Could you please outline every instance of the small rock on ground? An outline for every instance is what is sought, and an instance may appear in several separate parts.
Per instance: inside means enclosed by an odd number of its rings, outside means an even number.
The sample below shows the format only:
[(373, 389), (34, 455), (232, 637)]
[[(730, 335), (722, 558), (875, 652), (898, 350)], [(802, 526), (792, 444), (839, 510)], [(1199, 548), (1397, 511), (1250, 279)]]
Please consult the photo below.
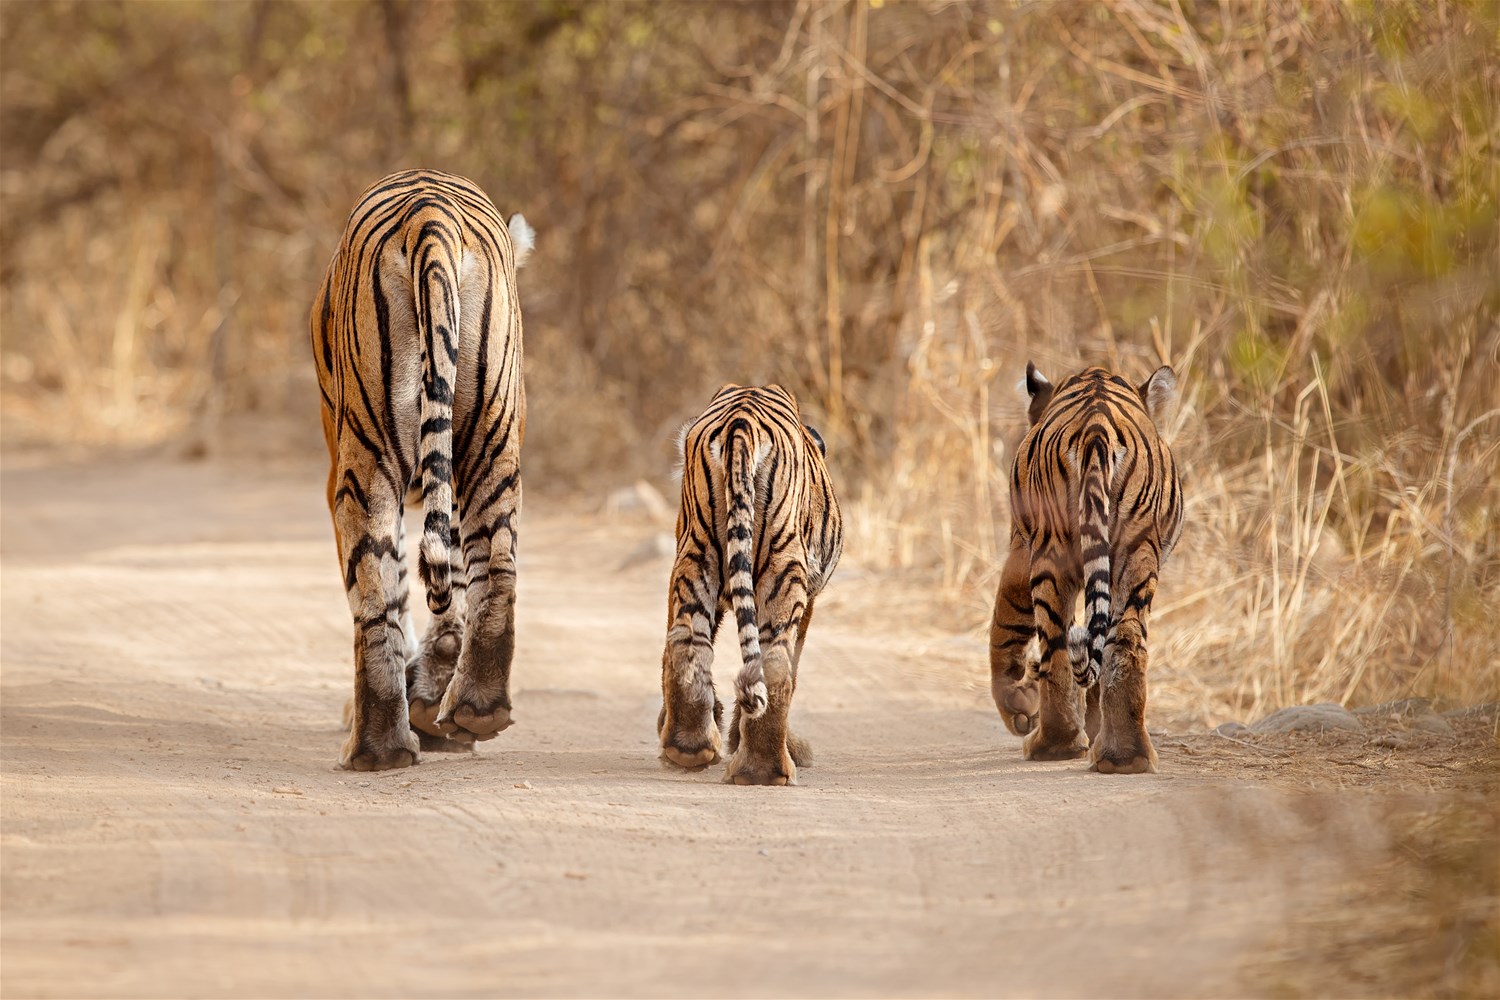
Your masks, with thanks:
[(659, 532), (651, 535), (644, 540), (625, 557), (617, 568), (623, 570), (642, 564), (672, 558), (676, 551), (676, 539), (671, 533)]
[(614, 490), (608, 496), (605, 503), (605, 513), (611, 516), (642, 514), (653, 520), (665, 522), (675, 518), (676, 510), (653, 485), (643, 480), (639, 480), (630, 486)]
[(1253, 733), (1251, 728), (1237, 721), (1228, 721), (1214, 728), (1214, 732), (1227, 737), (1236, 738), (1242, 738)]
[(1410, 723), (1411, 729), (1442, 734), (1451, 734), (1455, 731), (1449, 721), (1441, 716), (1432, 714), (1415, 717)]
[(1360, 731), (1365, 727), (1355, 715), (1336, 703), (1321, 703), (1312, 705), (1289, 707), (1275, 712), (1253, 725), (1251, 730), (1260, 733), (1322, 732), (1326, 729)]

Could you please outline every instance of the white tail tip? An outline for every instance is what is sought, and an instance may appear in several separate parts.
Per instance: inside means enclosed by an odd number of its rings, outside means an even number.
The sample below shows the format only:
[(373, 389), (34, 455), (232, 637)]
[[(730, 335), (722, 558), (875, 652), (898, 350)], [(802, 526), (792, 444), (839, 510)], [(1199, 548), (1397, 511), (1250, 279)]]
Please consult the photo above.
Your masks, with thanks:
[(521, 267), (529, 256), (535, 244), (535, 232), (521, 213), (516, 213), (509, 220), (508, 227), (513, 243), (515, 255), (515, 264), (517, 268)]

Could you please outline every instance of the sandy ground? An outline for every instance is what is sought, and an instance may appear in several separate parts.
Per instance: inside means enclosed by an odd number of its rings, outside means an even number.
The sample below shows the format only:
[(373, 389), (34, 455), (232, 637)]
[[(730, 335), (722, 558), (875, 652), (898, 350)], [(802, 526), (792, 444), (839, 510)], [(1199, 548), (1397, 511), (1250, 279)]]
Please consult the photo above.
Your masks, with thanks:
[[(1229, 758), (1162, 736), (1162, 774), (1101, 777), (1073, 764), (1028, 764), (990, 706), (982, 640), (933, 632), (851, 554), (818, 607), (793, 714), (818, 757), (790, 790), (723, 786), (718, 767), (694, 776), (663, 769), (654, 749), (667, 563), (658, 556), (621, 567), (658, 525), (529, 497), (521, 528), (519, 643), (512, 683), (518, 724), (470, 756), (426, 754), (418, 767), (372, 775), (337, 771), (338, 720), (351, 675), (351, 637), (316, 465), (280, 465), (249, 473), (214, 464), (143, 461), (61, 466), (12, 454), (3, 468), (0, 723), (3, 884), (0, 935), (3, 996), (784, 995), (1244, 996), (1256, 956), (1293, 913), (1324, 900), (1382, 843), (1370, 821), (1381, 799), (1354, 788), (1330, 802), (1257, 776), (1270, 759), (1224, 742)], [(721, 684), (736, 656), (720, 644)]]

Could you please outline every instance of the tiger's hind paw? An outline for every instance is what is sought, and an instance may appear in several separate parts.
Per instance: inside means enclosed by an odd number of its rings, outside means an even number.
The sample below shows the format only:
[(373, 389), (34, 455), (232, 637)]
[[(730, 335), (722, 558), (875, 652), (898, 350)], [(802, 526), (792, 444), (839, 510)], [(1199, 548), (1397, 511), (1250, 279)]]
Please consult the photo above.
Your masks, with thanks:
[(678, 732), (663, 740), (659, 756), (663, 762), (686, 771), (699, 771), (721, 760), (719, 730), (715, 727), (702, 733), (692, 733)]
[(764, 758), (752, 757), (742, 751), (729, 760), (723, 780), (725, 784), (748, 785), (786, 786), (797, 784), (797, 767), (790, 755), (783, 750), (780, 761)]
[(340, 761), (340, 767), (347, 770), (364, 771), (377, 771), (414, 766), (419, 760), (419, 742), (415, 734), (403, 725), (398, 729), (393, 728), (384, 738), (374, 740), (360, 739), (358, 734), (352, 733), (346, 742)]
[(418, 753), (404, 748), (394, 748), (377, 751), (366, 751), (355, 754), (340, 764), (345, 769), (359, 771), (378, 771), (402, 768), (414, 765), (418, 762), (419, 757)]
[(412, 728), (418, 731), (422, 739), (424, 749), (437, 749), (438, 747), (427, 747), (427, 738), (462, 743), (466, 749), (474, 742), (475, 736), (451, 725), (445, 726), (439, 723), (439, 706), (425, 701), (419, 698), (413, 698), (409, 703), (409, 720)]
[(694, 753), (686, 753), (674, 747), (668, 746), (661, 748), (660, 759), (664, 762), (680, 769), (693, 772), (701, 771), (710, 765), (718, 762), (721, 758), (718, 750), (712, 747), (706, 747)]
[(433, 725), (438, 730), (437, 734), (462, 741), (468, 739), (483, 741), (490, 740), (513, 724), (512, 709), (503, 686), (486, 691), (462, 673), (455, 673), (438, 707)]
[(1155, 773), (1157, 769), (1154, 763), (1147, 756), (1137, 756), (1122, 762), (1117, 762), (1103, 756), (1092, 762), (1091, 769), (1099, 773), (1110, 774), (1128, 774)]
[(1031, 732), (1023, 741), (1023, 755), (1025, 759), (1039, 761), (1059, 761), (1077, 759), (1089, 754), (1089, 744), (1087, 739), (1082, 733), (1074, 733), (1069, 739), (1050, 739), (1044, 729), (1039, 728)]
[(1108, 774), (1128, 774), (1157, 773), (1157, 755), (1148, 735), (1143, 731), (1128, 741), (1115, 741), (1106, 736), (1099, 741), (1090, 752), (1091, 771)]
[(465, 738), (481, 741), (492, 739), (514, 723), (509, 707), (500, 705), (487, 712), (479, 712), (469, 705), (461, 704), (450, 714), (441, 715), (436, 722), (450, 738), (461, 740)]

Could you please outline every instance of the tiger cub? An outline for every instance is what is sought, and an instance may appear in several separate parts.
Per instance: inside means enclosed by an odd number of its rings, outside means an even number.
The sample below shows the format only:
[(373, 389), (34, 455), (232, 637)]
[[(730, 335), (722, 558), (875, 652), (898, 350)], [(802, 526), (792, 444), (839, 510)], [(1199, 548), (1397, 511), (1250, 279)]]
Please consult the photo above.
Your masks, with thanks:
[[(1173, 454), (1158, 432), (1176, 404), (1176, 377), (1170, 367), (1163, 366), (1137, 388), (1105, 369), (1092, 367), (1054, 386), (1028, 362), (1029, 430), (1016, 452), (1011, 478), (1012, 538), (995, 601), (990, 633), (991, 694), (1008, 729), (1024, 738), (1023, 751), (1027, 759), (1056, 760), (1089, 756), (1093, 770), (1134, 773), (1156, 771), (1157, 755), (1145, 728), (1147, 627), (1158, 574), (1182, 531), (1183, 501)], [(1080, 587), (1084, 595), (1084, 631), (1074, 626), (1070, 666), (1070, 627)], [(1040, 660), (1026, 654), (1034, 637), (1040, 645)]]
[(663, 706), (657, 722), (662, 760), (695, 771), (720, 760), (722, 708), (712, 687), (712, 645), (721, 617), (731, 610), (737, 627), (743, 663), (736, 682), (736, 703), (728, 737), (729, 760), (723, 780), (739, 784), (795, 785), (798, 766), (810, 763), (809, 746), (788, 731), (787, 717), (814, 602), (834, 570), (842, 549), (841, 515), (825, 463), (825, 445), (815, 430), (802, 422), (794, 395), (779, 386), (747, 387), (722, 386), (703, 414), (684, 431), (681, 505), (677, 525), (677, 550), (669, 584), (667, 633), (662, 670)]
[[(515, 273), (533, 246), (533, 232), (519, 214), (507, 225), (483, 192), (465, 177), (414, 169), (383, 178), (360, 196), (309, 316), (320, 391), (322, 425), (331, 460), (327, 489), (342, 574), (355, 626), (355, 684), (341, 766), (364, 771), (414, 765), (421, 746), (448, 750), (492, 738), (511, 723), (508, 684), (514, 641), (516, 523), (521, 501), (519, 454), (525, 425), (521, 317)], [(409, 614), (403, 503), (409, 491), (419, 491), (424, 514), (419, 566), (432, 619), (425, 641), (417, 643)]]

